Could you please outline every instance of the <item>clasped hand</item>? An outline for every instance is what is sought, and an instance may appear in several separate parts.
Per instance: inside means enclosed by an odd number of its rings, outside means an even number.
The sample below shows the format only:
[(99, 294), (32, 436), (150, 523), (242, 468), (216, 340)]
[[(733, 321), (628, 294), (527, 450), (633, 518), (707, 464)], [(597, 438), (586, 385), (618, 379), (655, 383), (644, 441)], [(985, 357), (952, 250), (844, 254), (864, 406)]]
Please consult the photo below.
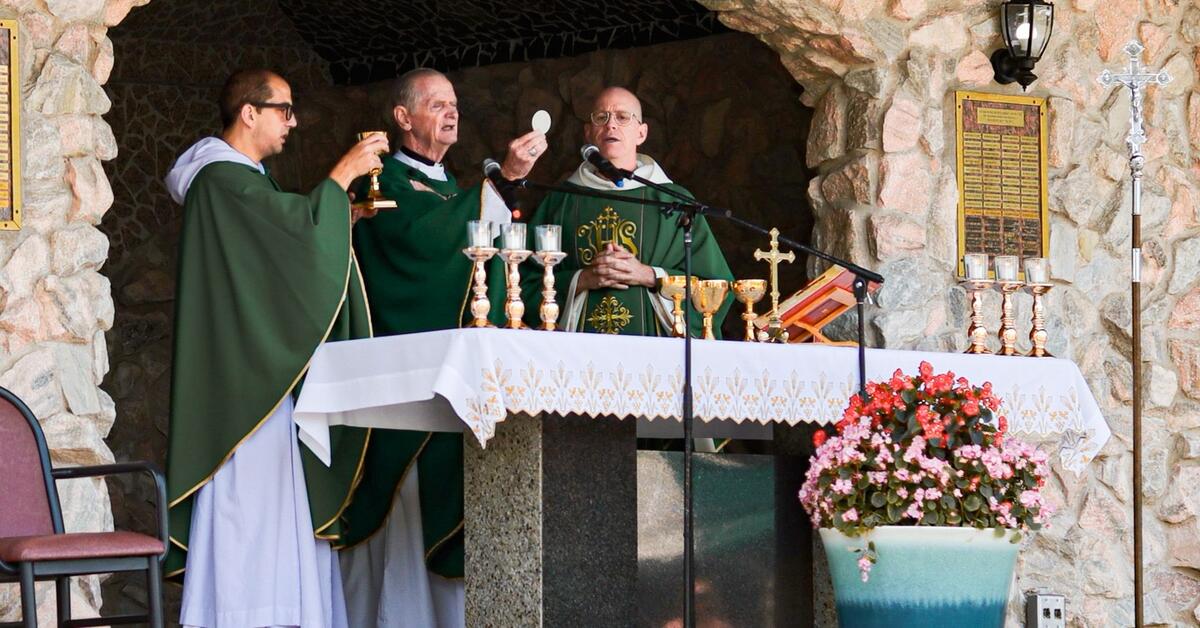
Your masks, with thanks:
[(591, 264), (582, 270), (576, 285), (576, 292), (605, 288), (624, 290), (632, 286), (654, 287), (656, 283), (656, 276), (653, 268), (640, 262), (632, 253), (617, 244), (609, 243), (593, 260)]

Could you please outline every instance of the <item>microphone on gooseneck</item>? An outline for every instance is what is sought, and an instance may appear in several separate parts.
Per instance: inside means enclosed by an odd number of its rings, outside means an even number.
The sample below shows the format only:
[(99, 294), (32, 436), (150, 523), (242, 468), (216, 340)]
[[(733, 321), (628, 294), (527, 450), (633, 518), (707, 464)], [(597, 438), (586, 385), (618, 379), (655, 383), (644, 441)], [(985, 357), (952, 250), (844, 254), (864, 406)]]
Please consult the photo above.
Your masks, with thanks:
[(514, 219), (520, 219), (522, 213), (519, 201), (514, 194), (515, 190), (514, 184), (503, 177), (500, 164), (493, 159), (489, 158), (484, 160), (483, 165), (483, 173), (487, 179), (491, 181), (495, 189), (511, 212)]
[(585, 144), (580, 151), (582, 158), (596, 167), (604, 176), (612, 181), (618, 187), (623, 187), (624, 179), (627, 178), (625, 173), (601, 155), (599, 149), (595, 145), (589, 144)]

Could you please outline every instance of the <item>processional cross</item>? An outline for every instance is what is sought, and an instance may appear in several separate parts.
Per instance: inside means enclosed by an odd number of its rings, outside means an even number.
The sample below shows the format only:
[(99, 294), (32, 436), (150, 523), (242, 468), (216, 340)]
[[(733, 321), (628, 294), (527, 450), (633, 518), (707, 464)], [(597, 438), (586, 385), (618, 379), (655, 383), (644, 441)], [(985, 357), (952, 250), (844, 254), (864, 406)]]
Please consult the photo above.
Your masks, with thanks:
[(754, 256), (755, 260), (768, 262), (770, 266), (771, 306), (768, 319), (767, 339), (773, 341), (786, 342), (787, 334), (782, 328), (779, 312), (779, 300), (778, 267), (781, 261), (791, 263), (795, 261), (796, 257), (794, 252), (780, 253), (778, 246), (778, 238), (779, 232), (777, 228), (773, 228), (769, 231), (771, 238), (769, 252), (759, 249), (755, 249)]
[(1134, 551), (1135, 625), (1139, 628), (1143, 625), (1143, 576), (1142, 523), (1141, 408), (1142, 386), (1140, 270), (1141, 262), (1140, 240), (1141, 184), (1145, 159), (1141, 150), (1147, 139), (1144, 127), (1143, 110), (1143, 93), (1147, 85), (1164, 85), (1173, 79), (1165, 69), (1154, 74), (1141, 64), (1140, 57), (1145, 48), (1136, 40), (1128, 43), (1123, 50), (1130, 58), (1127, 72), (1119, 75), (1106, 70), (1097, 78), (1106, 87), (1119, 84), (1129, 89), (1131, 94), (1130, 127), (1126, 140), (1130, 153), (1130, 165), (1132, 180), (1131, 276), (1132, 324), (1133, 435)]

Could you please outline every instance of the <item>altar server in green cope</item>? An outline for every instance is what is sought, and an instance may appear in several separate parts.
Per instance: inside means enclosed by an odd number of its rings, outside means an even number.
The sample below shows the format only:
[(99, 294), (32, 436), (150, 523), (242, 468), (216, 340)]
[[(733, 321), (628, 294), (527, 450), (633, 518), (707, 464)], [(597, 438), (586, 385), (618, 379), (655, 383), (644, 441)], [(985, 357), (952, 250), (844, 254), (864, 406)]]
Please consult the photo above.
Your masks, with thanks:
[[(458, 139), (459, 109), (454, 87), (444, 75), (431, 69), (417, 69), (395, 81), (389, 108), (399, 150), (384, 159), (379, 181), (382, 194), (398, 205), (356, 225), (354, 242), (362, 267), (377, 336), (459, 328), (470, 316), (467, 305), (474, 264), (461, 253), (467, 245), (466, 222), (484, 219), (499, 225), (511, 222), (511, 213), (489, 180), (469, 188), (461, 188), (441, 160)], [(347, 512), (350, 529), (342, 559), (350, 621), (357, 626), (418, 627), (464, 626), (463, 465), (463, 434), (375, 430), (362, 481)], [(508, 179), (524, 178), (548, 146), (544, 134), (533, 131), (511, 141), (500, 171)], [(503, 321), (503, 265), (497, 256), (489, 269), (493, 322)]]
[(289, 85), (277, 75), (261, 69), (231, 75), (220, 93), (223, 133), (199, 141), (177, 159), (165, 182), (173, 199), (184, 207), (179, 253), (168, 457), (171, 544), (167, 572), (185, 577), (180, 623), (186, 626), (347, 626), (339, 564), (328, 540), (342, 533), (340, 517), (358, 479), (370, 430), (336, 427), (332, 467), (327, 467), (299, 445), (292, 419), (293, 399), (313, 354), (322, 342), (370, 336), (369, 312), (351, 246), (352, 217), (346, 189), (352, 180), (380, 164), (377, 154), (387, 150), (386, 138), (374, 137), (355, 145), (308, 195), (285, 192), (267, 172), (261, 160), (280, 152), (296, 122)]
[[(562, 224), (562, 247), (567, 256), (555, 269), (556, 288), (562, 307), (560, 326), (566, 330), (629, 335), (661, 336), (670, 335), (673, 303), (657, 293), (657, 281), (664, 275), (684, 275), (684, 234), (674, 218), (665, 216), (655, 207), (639, 205), (637, 200), (675, 201), (673, 197), (630, 179), (616, 183), (602, 175), (593, 165), (584, 161), (566, 181), (567, 186), (594, 190), (629, 198), (627, 202), (556, 192), (548, 194), (530, 220), (530, 233), (540, 224)], [(637, 151), (649, 133), (638, 98), (625, 88), (608, 87), (598, 95), (584, 128), (585, 140), (599, 148), (600, 154), (616, 166), (691, 197), (689, 191), (673, 182), (654, 159)], [(697, 217), (693, 229), (692, 273), (698, 278), (732, 280), (732, 274), (704, 217)], [(531, 260), (523, 269), (527, 324), (537, 325), (541, 294), (540, 269)], [(714, 328), (718, 333), (733, 296), (728, 297), (714, 318)], [(694, 337), (702, 333), (701, 315), (693, 310), (691, 331)]]

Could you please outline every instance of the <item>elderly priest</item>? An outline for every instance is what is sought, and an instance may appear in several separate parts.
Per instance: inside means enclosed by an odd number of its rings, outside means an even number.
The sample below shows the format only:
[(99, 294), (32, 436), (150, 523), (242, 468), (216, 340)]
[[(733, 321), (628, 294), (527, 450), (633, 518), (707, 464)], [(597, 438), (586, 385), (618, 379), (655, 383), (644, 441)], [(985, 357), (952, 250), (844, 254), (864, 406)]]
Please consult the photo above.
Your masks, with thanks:
[[(379, 182), (382, 195), (397, 202), (397, 206), (355, 226), (354, 243), (361, 262), (377, 336), (456, 328), (463, 322), (473, 265), (461, 252), (467, 246), (466, 221), (511, 222), (511, 214), (490, 182), (463, 189), (441, 161), (458, 139), (459, 120), (458, 101), (453, 85), (443, 74), (430, 69), (416, 69), (395, 80), (388, 114), (399, 137), (397, 153), (384, 159)], [(464, 626), (463, 434), (376, 430), (364, 468), (364, 478), (347, 513), (351, 528), (342, 557), (351, 622), (356, 625), (401, 628)], [(508, 178), (524, 177), (547, 148), (544, 134), (533, 131), (511, 141), (501, 171)], [(503, 287), (503, 274), (496, 265), (491, 275), (493, 285)]]

